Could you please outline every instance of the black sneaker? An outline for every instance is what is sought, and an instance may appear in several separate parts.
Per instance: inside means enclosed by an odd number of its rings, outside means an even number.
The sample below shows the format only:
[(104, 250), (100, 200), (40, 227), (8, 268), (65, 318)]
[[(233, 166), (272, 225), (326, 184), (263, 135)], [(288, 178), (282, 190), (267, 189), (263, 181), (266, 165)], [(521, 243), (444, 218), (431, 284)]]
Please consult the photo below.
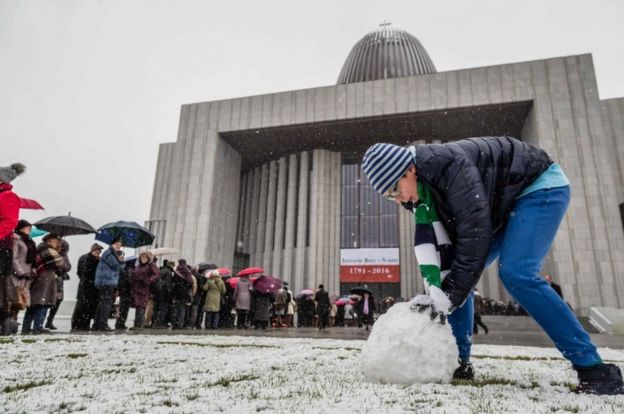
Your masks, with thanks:
[(453, 373), (453, 380), (474, 380), (474, 373), (472, 365), (470, 362), (459, 361), (460, 365)]
[(577, 372), (579, 383), (575, 391), (576, 393), (585, 394), (608, 395), (619, 395), (624, 394), (624, 384), (622, 374), (620, 368), (613, 364), (603, 364), (588, 368), (574, 367)]

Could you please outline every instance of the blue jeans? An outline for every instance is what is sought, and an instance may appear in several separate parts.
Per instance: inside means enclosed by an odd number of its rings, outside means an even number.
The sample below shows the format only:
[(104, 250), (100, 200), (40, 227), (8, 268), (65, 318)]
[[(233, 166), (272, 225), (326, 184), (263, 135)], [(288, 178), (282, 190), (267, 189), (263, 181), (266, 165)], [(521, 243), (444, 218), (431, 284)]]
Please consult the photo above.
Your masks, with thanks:
[(46, 315), (47, 311), (47, 307), (42, 305), (32, 305), (26, 309), (22, 325), (22, 333), (27, 333), (33, 330), (43, 329), (43, 325)]
[(206, 329), (210, 328), (214, 329), (218, 329), (219, 316), (219, 312), (208, 312), (207, 310), (206, 314), (205, 325)]
[[(538, 190), (516, 200), (505, 227), (495, 235), (486, 263), (487, 267), (499, 256), (499, 276), (504, 286), (512, 296), (534, 319), (542, 328), (554, 343), (557, 348), (573, 365), (583, 367), (595, 365), (602, 362), (593, 343), (568, 306), (539, 274), (544, 259), (551, 245), (568, 206), (570, 198), (570, 186)], [(466, 302), (448, 317), (458, 346), (460, 360), (469, 361), (470, 356), (474, 309), (472, 291)]]

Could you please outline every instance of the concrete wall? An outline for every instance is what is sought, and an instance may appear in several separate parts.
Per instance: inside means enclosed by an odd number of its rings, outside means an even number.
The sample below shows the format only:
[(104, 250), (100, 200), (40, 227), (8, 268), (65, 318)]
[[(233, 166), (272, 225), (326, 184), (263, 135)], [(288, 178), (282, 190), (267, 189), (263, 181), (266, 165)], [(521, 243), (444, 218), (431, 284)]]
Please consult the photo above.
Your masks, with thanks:
[[(599, 101), (591, 54), (567, 57), (344, 85), (332, 86), (182, 106), (178, 142), (161, 146), (150, 220), (167, 219), (166, 243), (181, 249), (191, 262), (207, 259), (231, 266), (239, 218), (240, 156), (219, 137), (219, 133), (327, 121), (524, 101), (533, 101), (533, 106), (520, 138), (545, 149), (563, 167), (571, 181), (573, 194), (569, 210), (543, 268), (561, 284), (567, 300), (583, 314), (590, 305), (624, 307), (624, 238), (618, 206), (622, 201), (622, 100)], [(339, 244), (337, 219), (328, 214), (338, 204), (339, 156), (320, 149), (302, 154), (299, 161), (288, 158), (288, 163), (299, 162), (298, 208), (293, 212), (294, 195), (284, 197), (283, 188), (293, 186), (293, 169), (281, 170), (286, 157), (255, 169), (247, 175), (244, 192), (256, 197), (244, 201), (252, 210), (244, 213), (245, 227), (257, 229), (242, 238), (251, 250), (253, 263), (266, 263), (274, 273), (292, 273), (296, 288), (314, 286), (323, 280), (332, 290), (336, 287), (333, 243)], [(402, 295), (410, 296), (418, 292), (420, 284), (413, 260), (408, 259), (412, 244), (410, 223), (401, 218)], [(307, 225), (308, 212), (310, 219), (310, 246), (302, 246), (300, 236), (285, 232), (290, 244), (282, 254), (275, 247), (275, 222), (290, 229), (295, 219), (298, 227)], [(484, 296), (506, 299), (493, 268), (480, 285)], [(309, 180), (300, 180), (309, 157), (313, 167)], [(442, 137), (413, 137), (417, 139), (446, 139)], [(307, 199), (308, 184), (312, 189)]]

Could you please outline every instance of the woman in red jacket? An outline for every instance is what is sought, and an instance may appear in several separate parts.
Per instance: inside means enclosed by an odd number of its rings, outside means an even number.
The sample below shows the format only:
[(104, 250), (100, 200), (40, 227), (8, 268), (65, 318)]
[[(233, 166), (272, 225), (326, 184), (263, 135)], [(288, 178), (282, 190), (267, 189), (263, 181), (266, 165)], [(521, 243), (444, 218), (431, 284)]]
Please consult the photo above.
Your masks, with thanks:
[(8, 335), (10, 313), (8, 308), (10, 303), (16, 301), (16, 298), (8, 298), (6, 286), (7, 281), (12, 272), (13, 246), (13, 232), (17, 225), (19, 216), (20, 200), (18, 196), (13, 192), (11, 182), (19, 175), (25, 171), (25, 166), (19, 163), (15, 163), (8, 167), (0, 167), (0, 326), (2, 335)]

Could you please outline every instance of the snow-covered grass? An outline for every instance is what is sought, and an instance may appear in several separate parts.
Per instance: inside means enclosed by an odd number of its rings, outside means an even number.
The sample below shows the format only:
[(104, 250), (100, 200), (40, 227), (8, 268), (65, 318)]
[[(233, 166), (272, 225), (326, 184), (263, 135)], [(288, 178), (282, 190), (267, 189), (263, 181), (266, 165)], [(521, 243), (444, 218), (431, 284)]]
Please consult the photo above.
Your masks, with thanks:
[[(408, 385), (372, 384), (365, 382), (359, 368), (359, 356), (364, 342), (326, 339), (299, 339), (222, 336), (124, 335), (49, 336), (0, 338), (2, 361), (0, 380), (0, 412), (171, 412), (367, 412), (376, 413), (409, 412), (472, 413), (531, 412), (624, 413), (624, 397), (577, 396), (568, 387), (576, 382), (575, 373), (555, 349), (482, 345), (474, 346), (474, 364), (477, 376), (474, 383)], [(624, 368), (624, 350), (601, 349), (602, 357)]]

